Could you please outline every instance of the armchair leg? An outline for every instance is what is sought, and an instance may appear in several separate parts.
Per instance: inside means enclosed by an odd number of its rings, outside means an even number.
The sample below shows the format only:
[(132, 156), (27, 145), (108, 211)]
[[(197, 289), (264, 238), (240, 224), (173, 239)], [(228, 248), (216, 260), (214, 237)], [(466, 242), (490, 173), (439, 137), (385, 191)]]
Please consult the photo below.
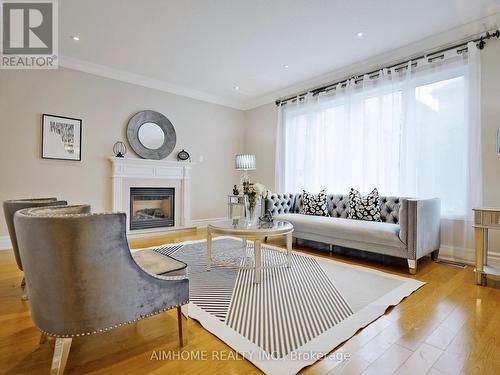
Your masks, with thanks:
[(436, 250), (432, 252), (431, 253), (431, 258), (433, 261), (437, 261), (439, 256), (439, 249)]
[(187, 343), (187, 317), (186, 320), (186, 324), (184, 323), (184, 319), (182, 313), (182, 306), (178, 306), (177, 309), (178, 326), (179, 336), (179, 342), (181, 347), (185, 346)]
[[(29, 296), (28, 291), (29, 288), (25, 281), (24, 287), (22, 287), (22, 291), (21, 300), (25, 301), (29, 300)], [(23, 280), (25, 280), (24, 277)]]
[(409, 271), (410, 274), (415, 275), (417, 272), (417, 262), (416, 260), (408, 259), (408, 263)]
[(47, 343), (47, 336), (46, 334), (42, 332), (40, 337), (39, 344), (41, 345), (45, 343), (46, 341)]
[(72, 341), (72, 338), (57, 338), (56, 340), (54, 352), (51, 369), (51, 375), (59, 375), (63, 374), (67, 361)]

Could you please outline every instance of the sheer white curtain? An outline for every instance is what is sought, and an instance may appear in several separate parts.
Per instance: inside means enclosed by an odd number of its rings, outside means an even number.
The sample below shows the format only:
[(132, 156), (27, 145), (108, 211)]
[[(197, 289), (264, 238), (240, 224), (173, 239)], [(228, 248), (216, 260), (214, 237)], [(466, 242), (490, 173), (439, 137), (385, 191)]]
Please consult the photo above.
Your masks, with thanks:
[(416, 67), (410, 62), (405, 69), (382, 70), (374, 77), (363, 76), (363, 81), (356, 83), (351, 79), (344, 88), (339, 86), (329, 92), (318, 95), (309, 94), (302, 100), (289, 103), (280, 107), (278, 126), (276, 156), (276, 187), (279, 192), (318, 191), (326, 187), (329, 193), (347, 193), (352, 186), (365, 193), (377, 186), (381, 195), (391, 195), (441, 198), (443, 217), (462, 221), (468, 218), (473, 206), (480, 205), (482, 200), (480, 90), (480, 69), (479, 52), (474, 43), (469, 43), (468, 52), (459, 54), (453, 50), (430, 62), (426, 59), (418, 60)]
[(389, 194), (397, 193), (399, 187), (393, 182), (399, 180), (399, 146), (402, 96), (399, 90), (406, 76), (405, 69), (401, 72), (382, 70), (377, 80), (367, 77), (358, 85), (351, 79), (345, 88), (339, 87), (329, 92), (314, 96), (309, 94), (303, 100), (292, 103), (281, 110), (278, 131), (277, 163), (276, 186), (279, 191), (300, 191), (304, 189), (311, 191), (318, 191), (326, 187), (330, 192), (345, 192), (354, 186), (363, 191), (367, 191), (375, 186)]

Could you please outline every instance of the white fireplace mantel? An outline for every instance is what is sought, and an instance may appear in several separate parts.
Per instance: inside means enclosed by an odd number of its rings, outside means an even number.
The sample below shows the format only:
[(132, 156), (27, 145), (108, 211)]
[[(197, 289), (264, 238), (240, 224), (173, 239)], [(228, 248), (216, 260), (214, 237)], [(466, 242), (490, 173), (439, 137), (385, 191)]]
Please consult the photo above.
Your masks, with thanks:
[[(191, 167), (193, 163), (173, 161), (110, 157), (112, 168), (113, 211), (127, 212), (127, 231), (129, 231), (129, 215), (130, 187), (155, 187), (159, 186), (168, 187), (174, 187), (176, 196), (175, 209), (175, 224), (174, 228), (185, 228), (191, 226), (190, 213)], [(153, 232), (156, 230), (143, 230), (133, 231), (134, 234)]]

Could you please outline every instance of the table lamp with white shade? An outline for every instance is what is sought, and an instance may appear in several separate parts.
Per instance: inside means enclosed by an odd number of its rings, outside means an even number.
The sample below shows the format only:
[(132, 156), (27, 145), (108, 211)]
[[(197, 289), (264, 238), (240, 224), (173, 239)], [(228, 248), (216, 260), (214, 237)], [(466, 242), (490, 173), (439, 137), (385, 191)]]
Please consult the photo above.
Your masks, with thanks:
[(256, 168), (256, 156), (251, 154), (237, 154), (235, 157), (235, 169), (238, 170), (243, 171), (243, 175), (242, 173), (240, 180), (241, 183), (245, 182), (249, 182), (249, 178), (248, 173), (249, 170), (255, 170)]

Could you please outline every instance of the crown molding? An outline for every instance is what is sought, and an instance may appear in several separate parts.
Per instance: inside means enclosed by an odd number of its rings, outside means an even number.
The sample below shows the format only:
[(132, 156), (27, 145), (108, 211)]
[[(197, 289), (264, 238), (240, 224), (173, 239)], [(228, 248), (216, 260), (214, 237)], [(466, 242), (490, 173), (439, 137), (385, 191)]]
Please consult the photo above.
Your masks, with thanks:
[(351, 64), (319, 76), (247, 100), (236, 100), (211, 94), (171, 83), (103, 65), (93, 63), (65, 55), (60, 56), (59, 66), (145, 87), (202, 101), (241, 110), (250, 110), (266, 104), (273, 103), (276, 99), (286, 97), (335, 80), (379, 67), (420, 52), (442, 46), (500, 26), (500, 12), (489, 16), (423, 39), (402, 47)]
[(66, 68), (120, 81), (145, 87), (153, 89), (210, 103), (224, 106), (240, 110), (244, 110), (241, 101), (233, 100), (182, 86), (169, 83), (164, 81), (151, 78), (141, 75), (103, 65), (93, 63), (83, 60), (68, 56), (62, 55), (60, 57), (59, 66)]
[(376, 69), (383, 65), (388, 65), (401, 59), (449, 44), (492, 29), (500, 26), (500, 12), (486, 17), (420, 40), (399, 48), (391, 50), (364, 60), (356, 62), (330, 72), (266, 94), (249, 100), (245, 101), (243, 105), (243, 110), (250, 110), (266, 104), (273, 103), (278, 99), (290, 96), (349, 76)]

